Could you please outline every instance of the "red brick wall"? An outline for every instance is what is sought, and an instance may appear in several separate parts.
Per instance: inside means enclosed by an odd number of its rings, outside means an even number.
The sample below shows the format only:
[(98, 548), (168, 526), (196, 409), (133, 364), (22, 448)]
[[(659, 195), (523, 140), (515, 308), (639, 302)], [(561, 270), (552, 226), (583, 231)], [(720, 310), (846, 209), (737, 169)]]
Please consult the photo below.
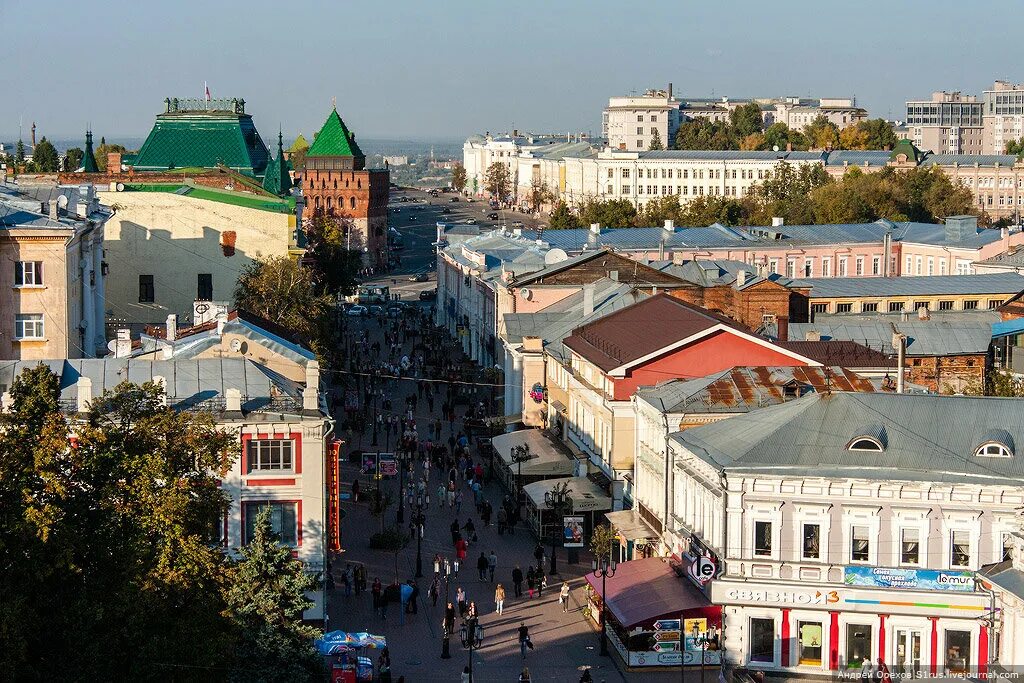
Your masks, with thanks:
[(386, 217), (389, 185), (389, 173), (385, 171), (357, 170), (346, 171), (338, 170), (327, 171), (306, 169), (302, 179), (302, 187), (307, 207), (315, 211), (318, 206), (354, 218)]
[(789, 289), (770, 283), (766, 283), (738, 291), (729, 285), (701, 288), (672, 290), (667, 292), (672, 296), (693, 304), (721, 313), (753, 329), (757, 329), (762, 323), (764, 314), (771, 314), (777, 317), (791, 316), (791, 306), (790, 301), (793, 293)]

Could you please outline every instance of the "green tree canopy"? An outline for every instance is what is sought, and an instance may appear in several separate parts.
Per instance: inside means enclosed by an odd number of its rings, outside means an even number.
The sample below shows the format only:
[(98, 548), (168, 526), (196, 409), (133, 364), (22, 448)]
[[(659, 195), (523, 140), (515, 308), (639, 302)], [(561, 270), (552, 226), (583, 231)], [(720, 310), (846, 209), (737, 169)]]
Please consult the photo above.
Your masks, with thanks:
[(451, 178), (452, 187), (458, 192), (463, 192), (466, 186), (467, 180), (467, 172), (465, 168), (461, 163), (456, 163), (452, 170), (452, 180)]
[(1024, 137), (1022, 139), (1006, 143), (1005, 152), (1006, 154), (1011, 155), (1024, 156)]
[(64, 171), (69, 172), (73, 172), (81, 166), (82, 160), (84, 157), (84, 151), (80, 148), (74, 147), (66, 150), (65, 158)]
[(824, 115), (819, 115), (810, 123), (804, 128), (803, 133), (809, 142), (810, 147), (817, 149), (835, 149), (839, 147), (839, 128)]
[(25, 146), (23, 141), (19, 139), (16, 145), (16, 149), (15, 158), (19, 164), (24, 162), (26, 157), (25, 152)]
[(57, 172), (59, 167), (59, 159), (56, 150), (44, 135), (38, 143), (33, 151), (32, 160), (36, 168), (39, 172), (50, 173)]
[(98, 170), (102, 173), (107, 171), (107, 154), (113, 152), (119, 152), (123, 154), (127, 151), (123, 145), (117, 144), (107, 144), (104, 138), (101, 138), (101, 142), (94, 152)]
[(686, 226), (706, 226), (718, 223), (727, 226), (733, 226), (748, 223), (749, 210), (747, 205), (743, 202), (730, 197), (718, 196), (700, 196), (686, 203), (683, 210), (679, 223)]
[(733, 130), (733, 134), (737, 140), (757, 133), (761, 133), (764, 129), (764, 122), (762, 112), (760, 107), (757, 103), (752, 102), (737, 107), (730, 112), (730, 124)]
[(729, 123), (721, 122), (713, 122), (704, 117), (699, 117), (681, 124), (676, 135), (675, 149), (706, 150), (721, 150), (736, 149), (739, 144)]
[(560, 201), (555, 208), (550, 217), (549, 222), (549, 229), (570, 229), (579, 227), (580, 223), (577, 217), (571, 210), (564, 201)]
[(806, 150), (808, 147), (808, 141), (805, 135), (801, 132), (792, 130), (783, 122), (777, 122), (769, 126), (764, 133), (764, 144), (763, 149), (770, 150), (778, 148), (778, 150), (785, 150), (790, 146), (795, 150)]
[(651, 141), (649, 145), (648, 150), (660, 150), (664, 149), (664, 145), (661, 138), (659, 130), (655, 127), (653, 130)]
[(591, 200), (584, 203), (580, 211), (580, 222), (585, 226), (597, 223), (604, 227), (629, 227), (634, 225), (634, 220), (637, 214), (636, 207), (628, 199), (614, 199), (605, 201)]
[(510, 196), (512, 188), (512, 181), (509, 169), (504, 163), (498, 162), (494, 162), (487, 169), (484, 180), (484, 189), (499, 201), (504, 201)]

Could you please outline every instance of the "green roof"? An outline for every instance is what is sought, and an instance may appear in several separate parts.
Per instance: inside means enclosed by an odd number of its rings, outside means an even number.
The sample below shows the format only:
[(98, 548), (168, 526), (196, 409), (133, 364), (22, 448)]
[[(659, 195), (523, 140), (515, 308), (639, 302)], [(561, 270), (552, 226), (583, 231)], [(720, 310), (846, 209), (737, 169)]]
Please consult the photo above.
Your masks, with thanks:
[(171, 193), (192, 198), (218, 202), (226, 204), (276, 213), (290, 214), (295, 212), (295, 201), (294, 197), (282, 198), (259, 196), (245, 193), (222, 190), (185, 184), (167, 183), (127, 183), (124, 191), (145, 192)]
[(269, 152), (257, 131), (249, 114), (218, 110), (214, 111), (176, 111), (159, 114), (152, 130), (136, 156), (133, 167), (137, 170), (154, 171), (191, 167), (214, 168), (221, 165), (250, 176), (262, 175), (269, 159)]
[(909, 140), (900, 140), (894, 147), (890, 155), (890, 160), (895, 161), (898, 154), (905, 154), (909, 160), (919, 163), (923, 155)]
[(291, 189), (292, 183), (291, 178), (288, 172), (288, 162), (284, 158), (282, 137), (279, 131), (278, 149), (276, 157), (272, 157), (267, 165), (262, 185), (263, 189), (272, 194), (280, 196), (287, 195)]
[(290, 153), (299, 151), (308, 150), (309, 144), (301, 133), (300, 133), (292, 144), (287, 151)]
[[(98, 173), (99, 171), (93, 148), (92, 132), (89, 129), (86, 133), (86, 138), (85, 149), (82, 160), (82, 168), (84, 173)], [(120, 172), (120, 168), (111, 170), (109, 168), (107, 172)]]
[(346, 126), (339, 115), (336, 109), (333, 109), (307, 152), (307, 157), (330, 157), (334, 156), (351, 157), (365, 157), (355, 140), (355, 136)]

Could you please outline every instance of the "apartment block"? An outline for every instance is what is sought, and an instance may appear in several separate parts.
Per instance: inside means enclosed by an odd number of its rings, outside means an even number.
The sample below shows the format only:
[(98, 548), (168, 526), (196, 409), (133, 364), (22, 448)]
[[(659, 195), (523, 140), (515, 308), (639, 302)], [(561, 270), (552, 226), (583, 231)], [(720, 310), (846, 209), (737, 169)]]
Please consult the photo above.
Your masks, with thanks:
[(680, 109), (680, 102), (673, 97), (671, 83), (668, 90), (649, 90), (640, 96), (611, 97), (602, 117), (602, 134), (612, 149), (629, 150), (633, 151), (649, 149), (656, 132), (663, 147), (668, 148), (674, 139), (681, 120)]
[(910, 101), (906, 103), (906, 124), (910, 139), (918, 148), (944, 154), (983, 154), (983, 104), (973, 95), (964, 95), (958, 91), (934, 91), (930, 100)]
[(983, 92), (985, 139), (985, 154), (1005, 154), (1007, 143), (1021, 140), (1024, 136), (1024, 84), (1015, 84), (1005, 81), (996, 81), (991, 89)]

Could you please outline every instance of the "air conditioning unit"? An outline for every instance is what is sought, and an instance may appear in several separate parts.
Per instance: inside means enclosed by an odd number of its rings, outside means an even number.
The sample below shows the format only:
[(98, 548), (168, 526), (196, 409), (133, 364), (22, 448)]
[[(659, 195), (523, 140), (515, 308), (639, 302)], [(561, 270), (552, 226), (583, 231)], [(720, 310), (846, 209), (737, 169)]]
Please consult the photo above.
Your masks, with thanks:
[(520, 295), (522, 299), (528, 301), (532, 299), (533, 293), (531, 289), (525, 288), (520, 289)]

